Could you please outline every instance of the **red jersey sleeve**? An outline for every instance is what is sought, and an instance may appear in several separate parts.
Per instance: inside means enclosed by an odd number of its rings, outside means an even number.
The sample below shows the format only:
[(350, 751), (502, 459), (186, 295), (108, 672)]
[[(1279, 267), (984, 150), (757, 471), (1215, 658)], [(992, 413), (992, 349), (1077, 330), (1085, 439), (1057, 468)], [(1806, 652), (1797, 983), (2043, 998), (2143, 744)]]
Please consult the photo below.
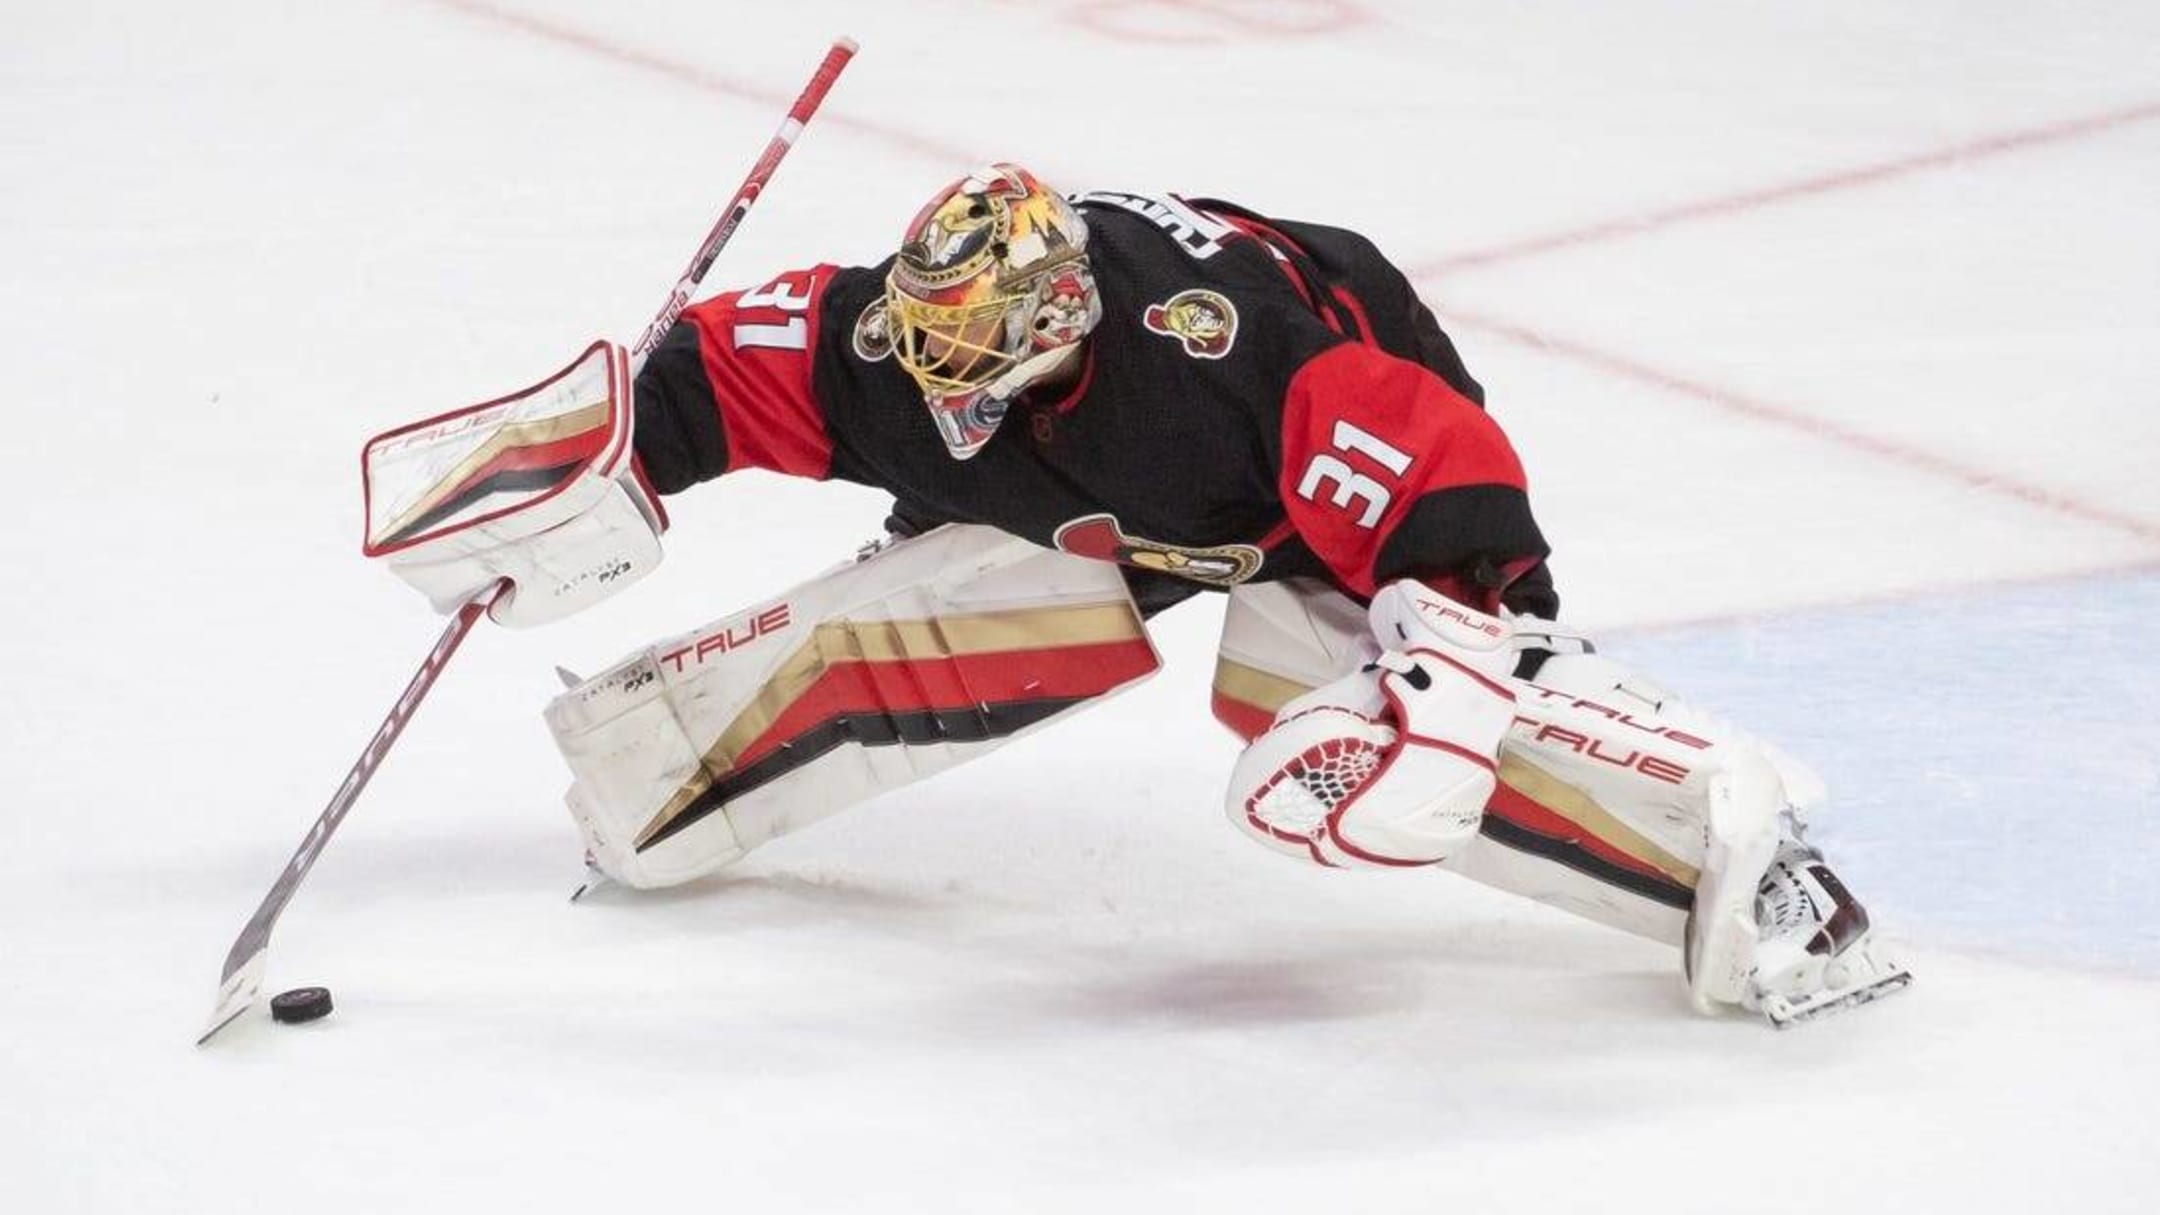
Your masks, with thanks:
[(1291, 524), (1346, 588), (1365, 596), (1395, 578), (1418, 577), (1464, 602), (1490, 610), (1509, 581), (1538, 565), (1549, 551), (1530, 512), (1523, 466), (1505, 435), (1487, 413), (1425, 367), (1353, 341), (1331, 346), (1301, 365), (1289, 383), (1283, 410), (1283, 457), (1279, 487)]
[(823, 318), (822, 300), (837, 267), (823, 265), (782, 274), (758, 287), (724, 293), (688, 308), (638, 376), (636, 442), (641, 463), (662, 494), (729, 472), (751, 467), (818, 479), (829, 475), (833, 444), (813, 389), (812, 371)]

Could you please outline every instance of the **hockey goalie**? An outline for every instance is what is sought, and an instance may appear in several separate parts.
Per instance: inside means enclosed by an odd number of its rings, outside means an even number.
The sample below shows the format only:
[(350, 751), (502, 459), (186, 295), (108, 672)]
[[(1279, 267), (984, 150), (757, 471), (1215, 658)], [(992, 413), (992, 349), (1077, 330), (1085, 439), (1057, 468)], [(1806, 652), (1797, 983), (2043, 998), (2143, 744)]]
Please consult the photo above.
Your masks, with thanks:
[(813, 266), (691, 306), (633, 379), (620, 349), (603, 342), (538, 389), (377, 438), (367, 453), (369, 549), (446, 610), (502, 584), (489, 612), (508, 625), (549, 621), (615, 592), (658, 564), (666, 498), (742, 468), (863, 484), (894, 495), (886, 538), (823, 576), (639, 651), (551, 703), (546, 720), (574, 778), (566, 800), (597, 871), (630, 887), (668, 886), (720, 869), (767, 841), (1060, 721), (1157, 669), (1146, 621), (1203, 591), (1228, 596), (1212, 709), (1245, 742), (1222, 803), (1232, 827), (1296, 864), (1449, 871), (1675, 946), (1695, 1006), (1754, 1010), (1779, 1025), (1866, 1002), (1910, 981), (1803, 829), (1822, 784), (1778, 748), (1679, 699), (1566, 628), (1520, 462), (1437, 319), (1371, 242), (1345, 229), (1268, 218), (1226, 202), (1105, 192), (1060, 196), (1019, 166), (998, 163), (952, 183), (911, 219), (897, 253), (875, 267)]

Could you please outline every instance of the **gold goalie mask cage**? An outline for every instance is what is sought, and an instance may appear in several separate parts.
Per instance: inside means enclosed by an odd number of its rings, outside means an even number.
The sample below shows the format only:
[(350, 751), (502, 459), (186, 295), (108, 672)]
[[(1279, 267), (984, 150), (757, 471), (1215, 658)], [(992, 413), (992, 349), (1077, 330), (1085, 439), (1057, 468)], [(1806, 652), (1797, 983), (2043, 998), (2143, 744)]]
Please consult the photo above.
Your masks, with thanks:
[(994, 433), (1013, 394), (1067, 364), (1100, 316), (1100, 304), (1086, 256), (1087, 227), (1072, 206), (1023, 168), (1003, 163), (984, 168), (941, 191), (912, 221), (886, 282), (886, 321), (897, 361), (918, 384), (933, 418), (955, 459), (970, 458)]

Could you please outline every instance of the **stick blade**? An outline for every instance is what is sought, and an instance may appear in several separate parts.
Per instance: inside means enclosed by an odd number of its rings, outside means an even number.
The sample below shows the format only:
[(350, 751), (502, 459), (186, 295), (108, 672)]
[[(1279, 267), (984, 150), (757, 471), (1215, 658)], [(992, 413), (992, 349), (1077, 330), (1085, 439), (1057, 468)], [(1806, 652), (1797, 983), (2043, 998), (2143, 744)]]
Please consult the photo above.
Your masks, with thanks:
[(216, 1003), (205, 1030), (197, 1041), (197, 1047), (203, 1046), (256, 1004), (260, 996), (266, 964), (266, 950), (258, 949), (238, 968), (231, 972), (219, 989)]

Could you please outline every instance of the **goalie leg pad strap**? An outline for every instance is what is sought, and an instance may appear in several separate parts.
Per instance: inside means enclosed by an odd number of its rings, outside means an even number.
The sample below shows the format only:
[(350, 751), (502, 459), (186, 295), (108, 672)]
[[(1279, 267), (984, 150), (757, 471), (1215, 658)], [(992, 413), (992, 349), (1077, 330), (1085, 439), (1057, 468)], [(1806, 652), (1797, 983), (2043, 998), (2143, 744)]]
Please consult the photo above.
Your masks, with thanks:
[(758, 846), (866, 799), (983, 754), (1005, 741), (1151, 676), (1160, 664), (1116, 566), (1039, 548), (988, 528), (954, 525), (901, 541), (704, 629), (656, 644), (562, 695), (548, 707), (547, 722), (576, 779), (567, 801), (596, 864), (615, 880), (640, 888), (670, 885), (709, 873)]

